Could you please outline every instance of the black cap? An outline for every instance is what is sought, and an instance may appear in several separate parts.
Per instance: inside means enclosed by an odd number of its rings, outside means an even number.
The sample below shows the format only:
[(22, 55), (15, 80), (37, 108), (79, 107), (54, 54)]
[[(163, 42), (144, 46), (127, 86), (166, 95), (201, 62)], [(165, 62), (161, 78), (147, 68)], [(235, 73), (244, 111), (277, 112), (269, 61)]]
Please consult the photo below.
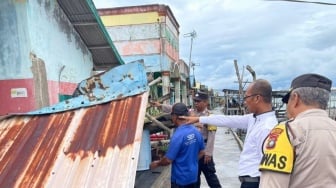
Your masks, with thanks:
[(200, 101), (203, 100), (201, 101), (208, 100), (208, 94), (204, 92), (198, 91), (200, 92), (197, 92), (193, 98), (193, 100), (197, 100)]
[(186, 116), (188, 115), (188, 110), (187, 106), (183, 103), (177, 103), (173, 105), (171, 114), (181, 115)]
[(329, 79), (323, 76), (316, 74), (306, 74), (299, 76), (294, 79), (291, 84), (291, 88), (290, 88), (288, 93), (282, 98), (282, 102), (287, 103), (291, 92), (294, 89), (302, 87), (311, 87), (324, 89), (330, 91), (331, 91), (331, 89), (332, 81)]

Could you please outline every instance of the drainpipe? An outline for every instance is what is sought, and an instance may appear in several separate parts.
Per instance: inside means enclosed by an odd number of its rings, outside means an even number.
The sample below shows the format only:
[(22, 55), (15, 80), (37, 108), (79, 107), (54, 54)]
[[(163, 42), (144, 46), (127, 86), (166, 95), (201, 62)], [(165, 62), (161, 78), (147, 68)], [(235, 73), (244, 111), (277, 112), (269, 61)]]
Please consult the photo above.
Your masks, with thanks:
[(65, 65), (64, 65), (60, 68), (58, 76), (58, 98), (60, 94), (60, 86), (61, 78), (61, 74), (65, 67)]

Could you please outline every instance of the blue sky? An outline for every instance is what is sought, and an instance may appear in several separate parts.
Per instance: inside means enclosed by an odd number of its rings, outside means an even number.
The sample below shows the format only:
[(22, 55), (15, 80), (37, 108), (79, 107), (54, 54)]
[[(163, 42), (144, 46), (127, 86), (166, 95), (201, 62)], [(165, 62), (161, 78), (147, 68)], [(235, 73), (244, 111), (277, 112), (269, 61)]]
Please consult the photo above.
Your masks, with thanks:
[[(256, 73), (257, 77), (269, 80), (273, 86), (273, 90), (284, 90), (289, 88), (291, 80), (300, 74), (309, 73), (317, 73), (328, 77), (332, 80), (335, 88), (336, 76), (335, 64), (336, 60), (336, 6), (280, 1), (246, 0), (162, 0), (156, 1), (144, 0), (93, 0), (97, 8), (104, 8), (153, 4), (164, 4), (170, 7), (180, 26), (180, 58), (189, 63), (189, 56), (191, 39), (182, 36), (195, 30), (198, 34), (193, 43), (192, 61), (200, 66), (195, 66), (196, 81), (216, 90), (229, 89), (238, 89), (237, 78), (233, 61), (237, 59), (240, 72), (243, 76), (243, 82), (252, 82), (252, 76), (246, 69), (247, 64), (251, 66)], [(323, 2), (336, 3), (332, 0), (320, 0)]]

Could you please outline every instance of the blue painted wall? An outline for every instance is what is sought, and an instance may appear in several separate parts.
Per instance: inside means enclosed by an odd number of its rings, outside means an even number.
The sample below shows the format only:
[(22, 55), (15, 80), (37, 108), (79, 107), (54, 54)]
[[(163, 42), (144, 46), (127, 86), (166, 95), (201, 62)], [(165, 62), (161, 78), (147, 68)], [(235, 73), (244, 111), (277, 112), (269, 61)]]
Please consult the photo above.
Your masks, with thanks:
[(12, 1), (8, 0), (2, 0), (0, 3), (0, 21), (1, 25), (0, 30), (0, 67), (1, 65), (0, 74), (0, 79), (12, 77), (15, 75), (21, 76), (20, 73), (22, 72), (21, 61), (20, 45), (19, 30), (17, 21), (16, 8)]
[[(166, 56), (159, 57), (161, 56), (157, 54), (153, 54), (151, 55), (139, 55), (127, 56), (123, 56), (123, 59), (126, 63), (138, 60), (143, 59), (145, 63), (145, 68), (147, 72), (160, 72), (163, 70), (168, 70), (168, 72), (171, 68), (171, 60)], [(162, 58), (162, 64), (160, 64), (160, 58)]]
[[(79, 82), (91, 76), (93, 65), (92, 55), (91, 54), (75, 30), (56, 0), (0, 0), (0, 96), (0, 115), (11, 113), (20, 113), (29, 111), (35, 109), (41, 105), (37, 102), (44, 101), (43, 105), (54, 104), (59, 101), (59, 95), (71, 95)], [(35, 76), (33, 76), (32, 65), (37, 58), (43, 62), (37, 67), (35, 62)], [(37, 82), (41, 72), (43, 83), (40, 88)], [(17, 96), (16, 91), (26, 91), (22, 94)], [(45, 96), (49, 96), (42, 99)]]
[(35, 54), (39, 58), (43, 60), (46, 66), (48, 80), (58, 81), (59, 77), (59, 72), (62, 66), (66, 65), (61, 76), (61, 80), (67, 82), (77, 83), (90, 76), (93, 65), (92, 56), (74, 29), (63, 11), (59, 6), (56, 0), (35, 0), (23, 1), (1, 0), (0, 5), (0, 22), (2, 25), (0, 28), (0, 67), (0, 79), (13, 79), (22, 78), (26, 79), (32, 77), (32, 73), (30, 69), (31, 65), (31, 54)]

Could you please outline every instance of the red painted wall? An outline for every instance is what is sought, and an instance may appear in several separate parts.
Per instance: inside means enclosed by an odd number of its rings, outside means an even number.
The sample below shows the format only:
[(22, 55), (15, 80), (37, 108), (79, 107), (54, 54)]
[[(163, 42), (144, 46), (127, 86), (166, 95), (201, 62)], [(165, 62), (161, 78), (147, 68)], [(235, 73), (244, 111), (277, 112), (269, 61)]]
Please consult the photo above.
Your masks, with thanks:
[[(31, 79), (18, 79), (14, 80), (0, 80), (0, 115), (5, 115), (13, 113), (23, 113), (29, 111), (34, 108), (35, 105), (34, 100), (35, 97), (33, 89), (33, 80)], [(12, 98), (11, 95), (11, 89), (13, 89), (14, 88), (26, 88), (27, 90), (27, 97), (20, 97)]]
[[(36, 109), (35, 104), (34, 84), (32, 79), (17, 79), (13, 80), (0, 80), (0, 116), (9, 114), (18, 113), (25, 113)], [(57, 81), (48, 81), (49, 99), (51, 105), (59, 102), (59, 94), (67, 95), (71, 95), (77, 86), (77, 84), (64, 82), (60, 82), (60, 88)], [(14, 88), (26, 88), (27, 92), (27, 97), (13, 97), (10, 91)]]

